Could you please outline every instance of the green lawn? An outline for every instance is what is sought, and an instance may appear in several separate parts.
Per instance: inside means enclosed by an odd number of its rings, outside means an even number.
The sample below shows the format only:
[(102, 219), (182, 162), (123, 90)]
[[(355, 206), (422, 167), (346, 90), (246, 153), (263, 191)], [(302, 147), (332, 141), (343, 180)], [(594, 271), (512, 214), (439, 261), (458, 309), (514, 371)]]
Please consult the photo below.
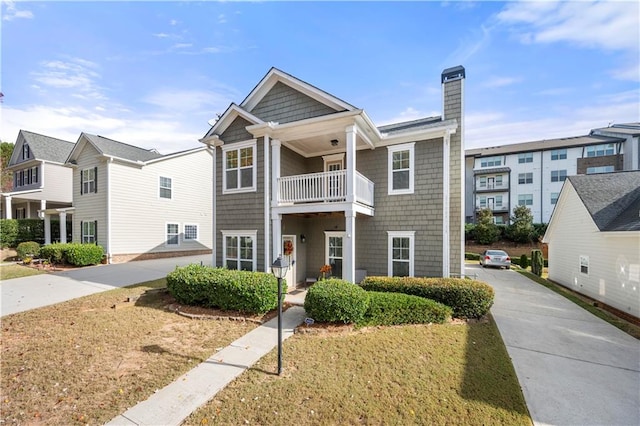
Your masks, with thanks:
[(6, 265), (0, 266), (0, 280), (6, 280), (40, 274), (45, 273), (45, 272), (36, 269), (21, 265), (17, 264), (13, 264), (11, 265)]

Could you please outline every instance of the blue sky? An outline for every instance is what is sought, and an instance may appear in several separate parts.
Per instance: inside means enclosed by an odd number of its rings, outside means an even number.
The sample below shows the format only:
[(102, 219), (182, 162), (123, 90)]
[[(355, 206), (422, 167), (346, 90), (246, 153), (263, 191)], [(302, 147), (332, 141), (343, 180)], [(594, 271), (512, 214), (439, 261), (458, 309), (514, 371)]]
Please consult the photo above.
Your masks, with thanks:
[(208, 121), (226, 109), (230, 102), (240, 103), (273, 65), (364, 110), (377, 125), (441, 114), (441, 70), (460, 64), (466, 68), (466, 149), (586, 134), (593, 128), (640, 120), (640, 7), (638, 2), (185, 2), (2, 2), (1, 106), (0, 139), (14, 143), (20, 128), (76, 142), (82, 130), (165, 153), (193, 147), (209, 128)]

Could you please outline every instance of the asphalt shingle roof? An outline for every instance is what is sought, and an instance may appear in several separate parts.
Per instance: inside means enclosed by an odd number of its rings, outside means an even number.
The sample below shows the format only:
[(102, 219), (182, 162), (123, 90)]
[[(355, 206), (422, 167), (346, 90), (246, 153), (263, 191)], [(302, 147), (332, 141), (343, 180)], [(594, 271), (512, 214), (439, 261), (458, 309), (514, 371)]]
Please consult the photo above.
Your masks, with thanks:
[(134, 161), (141, 161), (143, 162), (162, 157), (163, 155), (154, 150), (150, 150), (141, 148), (96, 135), (84, 133), (84, 135), (102, 154), (129, 160)]
[(598, 228), (602, 231), (640, 231), (640, 171), (619, 172), (587, 175), (577, 175), (568, 177), (575, 190), (592, 217)]
[(423, 129), (431, 127), (435, 124), (439, 124), (443, 122), (440, 116), (435, 117), (428, 117), (410, 121), (391, 124), (378, 127), (378, 130), (382, 133), (392, 134), (410, 131), (414, 131)]
[(75, 145), (75, 143), (35, 133), (23, 130), (21, 130), (24, 140), (28, 145), (31, 152), (36, 159), (60, 163), (64, 163)]

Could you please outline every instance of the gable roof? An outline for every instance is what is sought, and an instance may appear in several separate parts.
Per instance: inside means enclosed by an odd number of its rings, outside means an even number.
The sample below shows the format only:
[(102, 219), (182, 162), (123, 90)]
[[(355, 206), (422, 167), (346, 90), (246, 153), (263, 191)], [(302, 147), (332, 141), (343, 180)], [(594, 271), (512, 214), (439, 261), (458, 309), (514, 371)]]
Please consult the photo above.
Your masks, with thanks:
[(83, 132), (80, 137), (80, 140), (84, 136), (88, 142), (92, 144), (99, 153), (106, 156), (115, 157), (136, 162), (144, 162), (164, 156), (155, 150), (150, 150), (141, 148), (97, 135), (88, 134)]
[(75, 143), (47, 136), (24, 130), (20, 130), (20, 133), (27, 144), (35, 159), (59, 163), (64, 163), (75, 145)]
[(619, 172), (587, 175), (575, 175), (567, 178), (591, 216), (594, 222), (600, 231), (640, 231), (640, 171)]

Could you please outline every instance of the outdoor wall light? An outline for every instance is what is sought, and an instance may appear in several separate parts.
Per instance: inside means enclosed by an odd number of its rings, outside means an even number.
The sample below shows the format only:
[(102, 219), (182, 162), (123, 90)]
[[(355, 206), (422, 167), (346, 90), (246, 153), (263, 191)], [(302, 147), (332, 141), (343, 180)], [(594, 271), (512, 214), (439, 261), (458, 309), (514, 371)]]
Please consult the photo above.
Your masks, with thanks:
[(306, 241), (306, 237), (303, 233), (302, 235), (301, 233), (300, 238), (301, 243), (305, 243)]
[(333, 139), (332, 141), (331, 139), (331, 144), (334, 148), (335, 147), (338, 145), (339, 141), (337, 139)]
[(282, 366), (282, 280), (286, 275), (289, 265), (287, 261), (283, 259), (280, 254), (271, 266), (272, 273), (278, 280), (278, 351), (278, 367), (277, 374), (281, 376)]

